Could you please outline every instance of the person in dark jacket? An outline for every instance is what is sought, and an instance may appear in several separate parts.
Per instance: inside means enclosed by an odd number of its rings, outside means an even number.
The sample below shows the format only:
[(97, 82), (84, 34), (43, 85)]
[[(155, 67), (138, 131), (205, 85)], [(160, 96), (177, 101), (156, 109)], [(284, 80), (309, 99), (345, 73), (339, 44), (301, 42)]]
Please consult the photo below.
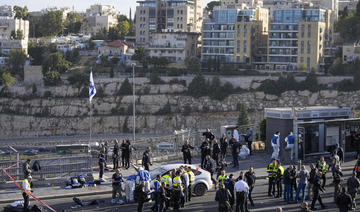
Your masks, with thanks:
[(98, 166), (99, 164), (99, 180), (104, 182), (103, 176), (105, 168), (107, 164), (105, 158), (103, 154), (100, 154), (99, 157)]
[(151, 149), (152, 148), (148, 146), (143, 154), (142, 161), (142, 166), (143, 166), (145, 170), (150, 171), (150, 165), (152, 165), (150, 155)]
[(325, 191), (322, 187), (321, 181), (322, 177), (322, 172), (323, 171), (319, 170), (314, 178), (313, 185), (313, 198), (311, 206), (311, 210), (316, 210), (315, 205), (316, 201), (319, 201), (320, 204), (322, 209), (326, 208), (326, 207), (323, 203), (320, 195), (320, 191), (324, 192)]
[(254, 206), (254, 203), (252, 197), (252, 192), (255, 186), (256, 177), (255, 174), (253, 167), (250, 167), (248, 171), (245, 174), (245, 180), (247, 183), (249, 187), (248, 199), (250, 202), (251, 206)]
[(291, 185), (290, 198), (292, 201), (294, 200), (293, 195), (297, 190), (297, 183), (296, 179), (297, 175), (296, 169), (293, 165), (292, 168), (292, 169), (290, 173), (291, 179), (291, 183), (292, 181)]
[(203, 137), (204, 135), (206, 139), (209, 139), (209, 141), (212, 141), (215, 137), (213, 133), (211, 132), (209, 128), (208, 127), (204, 133), (203, 132)]
[[(143, 181), (139, 186), (138, 184), (138, 188), (136, 188), (137, 201), (138, 203), (137, 210), (138, 212), (142, 212), (144, 211), (143, 208), (144, 204), (147, 200), (147, 194), (145, 190), (145, 181)], [(135, 191), (134, 194), (135, 196)]]
[(347, 181), (347, 185), (348, 191), (351, 196), (352, 200), (352, 208), (355, 209), (356, 209), (356, 198), (358, 191), (358, 189), (360, 185), (360, 180), (353, 174)]
[(335, 169), (333, 173), (334, 192), (334, 201), (336, 201), (336, 199), (340, 192), (341, 188), (341, 184), (340, 184), (343, 180), (343, 174), (341, 170), (339, 165), (336, 165)]
[(285, 202), (290, 203), (291, 199), (290, 200), (291, 185), (292, 181), (291, 180), (291, 174), (292, 166), (290, 165), (284, 172), (283, 178), (284, 188), (284, 201), (287, 201)]
[(202, 143), (200, 147), (201, 153), (201, 167), (204, 168), (204, 164), (206, 155), (210, 155), (211, 151), (210, 141), (211, 140), (207, 139), (203, 142)]
[(343, 164), (344, 162), (344, 152), (342, 147), (338, 144), (337, 145), (336, 151), (335, 149), (337, 155), (339, 156), (340, 164)]
[(317, 170), (314, 164), (311, 164), (310, 167), (311, 169), (309, 175), (309, 179), (307, 187), (307, 195), (306, 199), (309, 200), (310, 200), (312, 195), (311, 195), (313, 188), (312, 190), (313, 186), (313, 182), (317, 172)]
[(216, 180), (214, 178), (214, 174), (216, 170), (217, 167), (216, 162), (216, 161), (211, 158), (210, 155), (207, 155), (206, 158), (204, 165), (206, 171), (210, 172), (212, 182), (214, 183), (215, 187), (216, 190)]
[(123, 153), (125, 154), (125, 168), (128, 169), (130, 167), (130, 163), (132, 150), (133, 147), (131, 145), (129, 140), (126, 140), (125, 147), (125, 149)]
[(239, 144), (233, 136), (229, 143), (230, 147), (231, 146), (233, 161), (233, 166), (234, 168), (239, 166), (238, 155), (240, 150), (240, 146)]
[(31, 159), (27, 159), (23, 164), (23, 167), (24, 179), (28, 179), (26, 178), (31, 175), (32, 170), (31, 169), (30, 162), (31, 164)]
[(352, 209), (352, 200), (350, 195), (346, 192), (346, 188), (344, 186), (342, 189), (342, 192), (337, 196), (335, 201), (338, 207), (340, 212), (347, 212)]
[(184, 163), (185, 165), (188, 161), (188, 164), (191, 164), (191, 160), (192, 156), (191, 154), (191, 150), (195, 148), (194, 147), (190, 145), (188, 140), (186, 140), (181, 150), (183, 154)]
[(230, 174), (228, 179), (226, 180), (224, 184), (225, 184), (226, 189), (228, 189), (231, 195), (230, 201), (230, 205), (232, 209), (235, 202), (235, 190), (234, 192), (235, 179), (233, 174)]
[(221, 154), (224, 159), (226, 156), (226, 155), (228, 144), (225, 132), (220, 139), (220, 142)]
[(168, 193), (166, 189), (167, 189), (166, 186), (166, 182), (162, 182), (160, 187), (158, 191), (159, 208), (159, 212), (166, 212), (166, 205), (168, 205), (167, 203), (170, 199), (170, 198), (167, 193)]
[(224, 184), (220, 184), (219, 189), (216, 193), (215, 200), (216, 201), (218, 202), (218, 211), (221, 212), (226, 212), (231, 211), (231, 208), (230, 203), (231, 195), (228, 189), (226, 189)]
[(115, 171), (119, 166), (119, 149), (118, 140), (116, 139), (114, 140), (113, 155), (113, 170)]
[(216, 162), (218, 165), (219, 155), (221, 151), (220, 146), (215, 138), (213, 141), (213, 145), (212, 152), (212, 154), (213, 152), (212, 157)]
[(126, 144), (127, 146), (126, 140), (123, 140), (120, 147), (121, 151), (121, 166), (124, 167), (125, 167), (126, 159), (127, 155), (126, 148)]

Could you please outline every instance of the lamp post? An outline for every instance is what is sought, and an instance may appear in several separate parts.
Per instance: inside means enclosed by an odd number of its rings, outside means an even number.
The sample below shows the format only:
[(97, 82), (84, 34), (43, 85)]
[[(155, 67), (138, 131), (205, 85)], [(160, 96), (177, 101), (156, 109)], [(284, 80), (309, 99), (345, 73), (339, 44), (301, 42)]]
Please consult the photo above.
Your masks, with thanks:
[(135, 122), (135, 69), (136, 63), (133, 63), (131, 64), (132, 68), (132, 75), (133, 91), (133, 143), (134, 143), (136, 138), (135, 131), (135, 125), (136, 127)]

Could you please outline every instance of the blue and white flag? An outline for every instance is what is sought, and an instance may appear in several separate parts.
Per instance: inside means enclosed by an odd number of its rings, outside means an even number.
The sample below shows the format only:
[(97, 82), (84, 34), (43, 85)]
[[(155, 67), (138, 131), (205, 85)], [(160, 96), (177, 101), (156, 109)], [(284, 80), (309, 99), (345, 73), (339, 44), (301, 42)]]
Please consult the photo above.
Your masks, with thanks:
[(90, 76), (89, 91), (89, 98), (90, 104), (92, 99), (94, 97), (96, 93), (96, 89), (94, 83), (92, 71), (92, 67), (90, 70)]

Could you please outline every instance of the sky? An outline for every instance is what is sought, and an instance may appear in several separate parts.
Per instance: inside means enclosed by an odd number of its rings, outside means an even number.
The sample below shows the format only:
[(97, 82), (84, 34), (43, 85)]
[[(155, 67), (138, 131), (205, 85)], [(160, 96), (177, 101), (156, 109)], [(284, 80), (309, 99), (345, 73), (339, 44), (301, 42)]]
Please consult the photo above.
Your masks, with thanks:
[[(27, 6), (30, 11), (38, 11), (45, 8), (57, 6), (58, 7), (69, 7), (72, 9), (74, 6), (75, 11), (84, 11), (92, 5), (94, 4), (113, 5), (117, 11), (122, 14), (127, 15), (129, 14), (129, 8), (132, 7), (132, 13), (134, 16), (136, 5), (137, 5), (136, 0), (79, 0), (0, 0), (0, 5), (13, 5), (11, 6), (17, 5), (22, 7)], [(205, 7), (207, 3), (212, 0), (203, 0), (203, 7)]]

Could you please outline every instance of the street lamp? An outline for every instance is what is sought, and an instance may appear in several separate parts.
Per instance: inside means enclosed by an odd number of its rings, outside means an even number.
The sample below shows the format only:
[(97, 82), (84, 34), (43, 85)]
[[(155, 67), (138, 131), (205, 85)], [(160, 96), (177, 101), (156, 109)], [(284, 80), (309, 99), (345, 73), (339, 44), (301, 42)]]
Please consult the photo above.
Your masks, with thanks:
[(135, 122), (135, 69), (136, 63), (132, 63), (131, 65), (132, 67), (133, 72), (132, 73), (133, 92), (133, 143), (134, 143), (136, 138), (135, 133), (135, 125), (136, 127)]

